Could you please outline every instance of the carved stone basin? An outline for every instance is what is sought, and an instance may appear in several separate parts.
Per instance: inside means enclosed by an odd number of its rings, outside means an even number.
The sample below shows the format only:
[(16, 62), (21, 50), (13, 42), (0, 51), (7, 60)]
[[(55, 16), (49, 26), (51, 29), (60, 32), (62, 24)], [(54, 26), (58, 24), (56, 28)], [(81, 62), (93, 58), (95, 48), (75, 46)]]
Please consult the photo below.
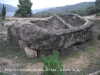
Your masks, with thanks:
[(75, 14), (64, 14), (60, 15), (55, 15), (45, 19), (46, 20), (20, 20), (16, 21), (9, 26), (8, 29), (8, 40), (13, 43), (17, 43), (21, 46), (20, 47), (24, 49), (26, 45), (30, 48), (34, 50), (63, 50), (74, 44), (82, 42), (84, 42), (91, 39), (92, 37), (92, 22), (88, 20), (86, 20), (83, 18)]

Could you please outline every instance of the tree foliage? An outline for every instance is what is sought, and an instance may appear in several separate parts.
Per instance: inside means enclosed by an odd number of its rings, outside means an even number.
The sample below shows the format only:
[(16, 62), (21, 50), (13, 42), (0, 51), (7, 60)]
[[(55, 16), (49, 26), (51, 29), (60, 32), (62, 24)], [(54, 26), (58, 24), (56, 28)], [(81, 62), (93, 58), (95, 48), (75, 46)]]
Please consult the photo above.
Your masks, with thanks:
[(6, 8), (3, 3), (2, 12), (3, 13), (1, 13), (4, 19), (5, 19), (6, 12)]
[(19, 9), (15, 12), (14, 16), (16, 16), (27, 17), (32, 15), (32, 14), (31, 10), (32, 12), (31, 8), (33, 4), (32, 4), (30, 0), (19, 0), (19, 4), (17, 6)]
[(95, 3), (96, 6), (100, 6), (100, 0), (96, 0)]
[(60, 62), (58, 58), (59, 56), (58, 57), (59, 53), (58, 52), (54, 50), (52, 55), (47, 56), (49, 57), (43, 56), (42, 61), (44, 64), (43, 68), (44, 72), (45, 75), (64, 75), (63, 70), (62, 62)]
[(95, 0), (95, 6), (91, 6), (86, 8), (84, 11), (80, 11), (76, 12), (74, 10), (74, 13), (81, 15), (91, 15), (95, 14), (100, 15), (100, 0)]
[(85, 16), (89, 14), (84, 10), (73, 10), (69, 12), (72, 13), (77, 14), (81, 16)]
[(95, 14), (100, 12), (100, 8), (99, 7), (95, 7), (91, 6), (92, 7), (88, 7), (86, 10), (86, 11), (88, 14), (89, 15)]
[(0, 12), (0, 17), (2, 17), (2, 14)]

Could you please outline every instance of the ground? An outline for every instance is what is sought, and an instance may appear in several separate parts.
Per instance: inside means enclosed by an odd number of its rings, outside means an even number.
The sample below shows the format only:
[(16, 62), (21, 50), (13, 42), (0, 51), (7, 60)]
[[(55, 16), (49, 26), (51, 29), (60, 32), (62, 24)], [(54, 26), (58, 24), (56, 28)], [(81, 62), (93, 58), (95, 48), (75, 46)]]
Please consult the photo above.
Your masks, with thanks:
[[(100, 17), (96, 17), (93, 15), (91, 16), (85, 16), (84, 18), (91, 20), (93, 23), (93, 38), (91, 40), (87, 41), (84, 43), (74, 45), (63, 51), (61, 51), (60, 56), (60, 61), (62, 61), (63, 65), (63, 67), (68, 71), (64, 72), (65, 74), (66, 75), (85, 75), (96, 72), (96, 71), (100, 70), (100, 40), (98, 38), (98, 34), (100, 34)], [(41, 75), (42, 72), (40, 71), (30, 71), (31, 70), (35, 70), (35, 69), (37, 70), (42, 68), (43, 64), (41, 61), (41, 58), (37, 59), (38, 58), (31, 59), (27, 57), (23, 50), (20, 49), (19, 46), (12, 44), (8, 41), (7, 40), (7, 29), (8, 25), (12, 24), (10, 23), (16, 20), (22, 19), (24, 18), (8, 18), (10, 17), (6, 18), (6, 20), (0, 20), (0, 51), (0, 75)], [(23, 19), (30, 20), (35, 20), (40, 18), (25, 18)], [(19, 70), (23, 70), (22, 69), (26, 70), (30, 70), (28, 71), (18, 71)], [(71, 70), (76, 70), (74, 71), (69, 71)], [(17, 71), (14, 70), (16, 70), (17, 68)], [(4, 22), (4, 26), (3, 24)]]

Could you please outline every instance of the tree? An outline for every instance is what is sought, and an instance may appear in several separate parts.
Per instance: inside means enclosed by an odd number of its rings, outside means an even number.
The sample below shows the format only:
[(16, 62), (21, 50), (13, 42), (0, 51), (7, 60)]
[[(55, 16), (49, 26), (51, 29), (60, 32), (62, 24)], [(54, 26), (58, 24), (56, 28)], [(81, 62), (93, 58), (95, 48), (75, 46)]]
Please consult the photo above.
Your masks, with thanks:
[(2, 17), (2, 14), (0, 12), (0, 17)]
[(44, 64), (43, 68), (44, 72), (44, 75), (64, 75), (63, 70), (62, 62), (60, 62), (58, 58), (59, 56), (58, 57), (59, 53), (58, 52), (54, 50), (52, 55), (47, 56), (49, 57), (44, 56), (42, 57), (42, 61)]
[(6, 8), (3, 3), (2, 11), (2, 15), (5, 20), (6, 10)]
[(14, 16), (17, 16), (15, 15), (23, 17), (27, 17), (32, 15), (32, 14), (31, 10), (32, 12), (31, 8), (33, 4), (32, 4), (30, 0), (19, 0), (19, 4), (17, 6), (19, 9), (15, 12)]
[(95, 3), (96, 6), (100, 6), (100, 0), (96, 0)]
[(100, 7), (96, 7), (93, 6), (89, 7), (86, 9), (86, 12), (89, 14), (87, 15), (92, 15), (100, 12)]

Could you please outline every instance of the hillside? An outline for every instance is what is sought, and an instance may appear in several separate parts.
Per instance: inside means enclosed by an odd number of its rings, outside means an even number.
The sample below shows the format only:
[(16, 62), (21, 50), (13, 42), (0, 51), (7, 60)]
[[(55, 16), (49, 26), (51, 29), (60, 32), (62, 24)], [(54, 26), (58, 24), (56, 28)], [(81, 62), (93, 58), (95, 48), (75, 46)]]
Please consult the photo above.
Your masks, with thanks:
[[(84, 9), (89, 6), (94, 6), (94, 2), (83, 2), (76, 4), (72, 5), (68, 5), (60, 7), (48, 8), (41, 9), (31, 10), (34, 12), (42, 12), (40, 11), (47, 12), (55, 12), (68, 11), (76, 10), (80, 9)], [(8, 4), (5, 4), (7, 10), (5, 11), (10, 12), (15, 12), (18, 8)], [(2, 9), (2, 4), (0, 2), (0, 6)], [(0, 9), (0, 11), (1, 11), (1, 10)]]
[(33, 13), (36, 13), (44, 11), (50, 9), (52, 7), (47, 7), (49, 8), (45, 8), (32, 10)]
[[(94, 6), (94, 2), (80, 2), (82, 3), (78, 3), (73, 5), (68, 5), (60, 7), (54, 7), (50, 8), (49, 6), (49, 8), (45, 8), (41, 9), (32, 10), (33, 13), (37, 13), (33, 15), (42, 14), (44, 14), (49, 12), (50, 13), (55, 13), (69, 11), (76, 10), (83, 9), (83, 10), (88, 7), (90, 6)], [(15, 11), (18, 9), (18, 8), (8, 4), (5, 4), (7, 13), (6, 16), (13, 16)], [(1, 13), (2, 4), (0, 2), (0, 11)]]
[[(9, 12), (15, 12), (18, 8), (8, 4), (5, 4), (6, 8), (6, 11)], [(2, 4), (0, 2), (0, 8), (2, 8)], [(0, 9), (0, 11), (1, 11), (1, 10)]]
[[(6, 11), (9, 12), (15, 12), (18, 8), (8, 4), (5, 4), (6, 8)], [(31, 11), (35, 13), (38, 12), (39, 12), (50, 9), (50, 7), (49, 8), (37, 9)], [(0, 5), (0, 11), (1, 13), (2, 4), (1, 2)]]
[[(66, 11), (70, 11), (75, 10), (84, 9), (90, 6), (94, 6), (94, 2), (82, 2), (77, 4), (71, 5), (67, 5), (65, 6), (52, 8), (44, 11), (42, 12), (48, 12), (53, 13), (60, 12), (64, 11), (62, 12)], [(40, 13), (42, 13), (41, 11)]]

